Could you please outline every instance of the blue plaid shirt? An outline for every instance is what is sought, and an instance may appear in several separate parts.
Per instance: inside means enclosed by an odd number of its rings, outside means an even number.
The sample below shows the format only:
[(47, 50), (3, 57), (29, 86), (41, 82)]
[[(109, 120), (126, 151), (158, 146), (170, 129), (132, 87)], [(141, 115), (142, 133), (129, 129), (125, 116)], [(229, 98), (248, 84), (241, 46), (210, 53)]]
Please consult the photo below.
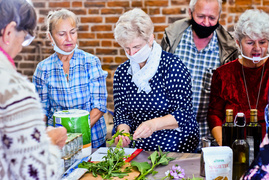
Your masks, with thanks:
[(211, 40), (207, 46), (203, 50), (198, 51), (194, 42), (192, 32), (191, 25), (183, 32), (182, 38), (177, 47), (174, 54), (178, 55), (180, 58), (190, 71), (192, 78), (193, 103), (194, 113), (199, 124), (200, 134), (200, 141), (201, 143), (201, 138), (206, 136), (210, 136), (210, 132), (207, 121), (207, 115), (210, 95), (211, 81), (214, 70), (220, 66), (219, 49), (218, 41), (217, 36), (215, 30)]
[[(69, 80), (67, 81), (63, 68), (63, 64), (56, 53), (53, 54), (49, 57), (38, 64), (33, 77), (33, 82), (41, 99), (45, 114), (48, 118), (48, 125), (53, 125), (53, 114), (58, 111), (70, 109), (79, 109), (86, 110), (89, 112), (94, 108), (96, 108), (103, 112), (106, 112), (106, 102), (107, 98), (106, 83), (107, 72), (102, 70), (100, 61), (97, 57), (93, 55), (78, 49), (76, 49), (72, 58), (70, 61)], [(106, 133), (106, 126), (104, 118), (102, 116), (91, 129), (92, 139), (92, 147), (96, 148), (105, 142)]]

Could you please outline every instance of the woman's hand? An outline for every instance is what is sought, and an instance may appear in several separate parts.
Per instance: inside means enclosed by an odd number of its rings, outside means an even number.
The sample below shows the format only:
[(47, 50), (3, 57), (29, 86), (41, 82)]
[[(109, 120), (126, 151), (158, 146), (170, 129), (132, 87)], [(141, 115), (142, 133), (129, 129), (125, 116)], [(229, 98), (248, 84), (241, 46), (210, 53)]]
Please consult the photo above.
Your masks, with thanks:
[(49, 126), (46, 131), (47, 131), (47, 133), (51, 140), (51, 143), (58, 146), (61, 150), (62, 148), (65, 144), (65, 142), (67, 138), (67, 130), (63, 127), (58, 127), (56, 128)]
[(266, 145), (269, 144), (268, 136), (267, 132), (265, 136), (263, 139), (262, 143), (260, 144), (260, 148), (262, 148)]
[(140, 124), (139, 127), (138, 127), (133, 135), (133, 139), (135, 140), (139, 138), (146, 138), (152, 135), (154, 131), (155, 133), (156, 129), (156, 122), (155, 124), (153, 120), (149, 120), (147, 121), (146, 121)]
[[(120, 135), (116, 137), (115, 140), (115, 144), (117, 145), (120, 139), (121, 137), (122, 139), (122, 147), (125, 147), (129, 145), (131, 141), (130, 140), (128, 136), (124, 136)], [(130, 127), (128, 125), (124, 124), (120, 124), (117, 129), (117, 131), (121, 132), (123, 129), (123, 133), (129, 133), (130, 131)]]
[(116, 137), (115, 140), (115, 144), (117, 145), (120, 139), (121, 137), (122, 139), (122, 147), (125, 147), (129, 145), (131, 141), (130, 141), (129, 137), (120, 135)]

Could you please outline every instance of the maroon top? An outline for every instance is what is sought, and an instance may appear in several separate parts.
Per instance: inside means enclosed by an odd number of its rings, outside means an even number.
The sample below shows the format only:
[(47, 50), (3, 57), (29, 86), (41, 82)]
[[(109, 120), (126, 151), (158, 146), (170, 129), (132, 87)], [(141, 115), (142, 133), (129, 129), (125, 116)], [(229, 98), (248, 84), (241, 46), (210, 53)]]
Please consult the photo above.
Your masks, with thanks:
[[(212, 78), (211, 91), (210, 101), (208, 113), (208, 124), (211, 131), (215, 126), (222, 126), (223, 123), (225, 123), (225, 113), (226, 109), (233, 109), (234, 117), (238, 112), (242, 112), (245, 114), (247, 123), (249, 122), (250, 116), (250, 111), (245, 87), (243, 77), (242, 70), (242, 66), (237, 59), (220, 67), (215, 71)], [(256, 105), (256, 100), (258, 95), (261, 77), (263, 66), (256, 68), (250, 68), (244, 67), (244, 72), (246, 80), (251, 107), (254, 110)], [(266, 130), (266, 125), (264, 119), (264, 110), (268, 102), (267, 95), (269, 87), (269, 64), (268, 59), (265, 64), (261, 87), (259, 100), (257, 110), (258, 108), (258, 120), (262, 127), (262, 137), (264, 137)]]

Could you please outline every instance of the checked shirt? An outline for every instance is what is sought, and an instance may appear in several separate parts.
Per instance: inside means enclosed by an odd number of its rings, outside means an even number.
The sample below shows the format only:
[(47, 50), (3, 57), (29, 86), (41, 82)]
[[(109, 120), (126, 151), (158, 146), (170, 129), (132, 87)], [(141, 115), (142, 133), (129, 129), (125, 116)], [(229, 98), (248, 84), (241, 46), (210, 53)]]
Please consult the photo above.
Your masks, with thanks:
[(198, 51), (196, 47), (194, 42), (191, 27), (190, 25), (184, 32), (182, 38), (177, 47), (174, 54), (178, 55), (180, 58), (190, 71), (192, 79), (193, 103), (194, 113), (199, 124), (200, 136), (200, 144), (201, 142), (201, 138), (206, 136), (210, 136), (210, 133), (207, 121), (207, 117), (208, 107), (210, 95), (211, 79), (212, 79), (213, 71), (220, 66), (219, 49), (217, 36), (215, 31), (212, 38), (208, 45), (202, 50)]
[[(53, 121), (53, 114), (58, 111), (70, 109), (78, 109), (87, 110), (89, 113), (92, 109), (96, 108), (103, 112), (106, 112), (106, 102), (107, 98), (106, 83), (107, 72), (102, 70), (100, 61), (97, 57), (93, 55), (78, 49), (76, 49), (72, 58), (70, 61), (69, 80), (66, 79), (63, 68), (63, 64), (55, 53), (46, 59), (40, 62), (37, 67), (33, 77), (33, 82), (35, 85), (43, 106), (45, 114), (48, 118), (48, 125), (52, 125)], [(104, 118), (102, 116), (91, 129), (92, 139), (92, 147), (96, 148), (105, 142), (106, 130), (106, 126)]]

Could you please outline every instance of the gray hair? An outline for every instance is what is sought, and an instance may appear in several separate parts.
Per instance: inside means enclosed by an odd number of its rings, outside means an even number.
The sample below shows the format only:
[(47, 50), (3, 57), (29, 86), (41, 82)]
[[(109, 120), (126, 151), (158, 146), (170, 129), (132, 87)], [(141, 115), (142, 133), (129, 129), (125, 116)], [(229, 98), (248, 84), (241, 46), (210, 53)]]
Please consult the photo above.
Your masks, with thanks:
[(142, 10), (138, 8), (134, 9), (124, 13), (125, 14), (121, 15), (118, 21), (114, 30), (114, 37), (117, 42), (122, 46), (129, 43), (133, 41), (134, 38), (139, 37), (140, 37), (146, 41), (149, 41), (150, 37), (153, 33), (154, 29), (154, 26), (152, 21), (148, 14), (147, 14)]
[(0, 18), (1, 16), (0, 25), (0, 36), (2, 36), (1, 31), (3, 29), (12, 21), (16, 22), (16, 29), (19, 31), (26, 31), (33, 36), (34, 36), (34, 31), (36, 27), (37, 21), (36, 23), (37, 19), (36, 13), (33, 7), (30, 3), (25, 0), (0, 0)]
[(53, 29), (54, 29), (56, 24), (61, 20), (69, 19), (73, 21), (76, 27), (78, 26), (79, 20), (73, 12), (66, 9), (60, 9), (62, 10), (54, 11), (50, 11), (47, 17), (47, 32), (49, 32), (51, 33)]
[[(196, 4), (198, 0), (190, 0), (189, 7), (192, 13), (194, 11), (195, 7)], [(219, 15), (221, 13), (222, 9), (222, 0), (205, 0), (208, 1), (218, 1), (219, 7)]]
[(242, 14), (241, 15), (236, 25), (235, 24), (234, 38), (240, 42), (245, 36), (247, 36), (253, 40), (263, 39), (264, 38), (269, 40), (269, 15), (263, 11), (261, 10), (253, 9), (251, 10), (247, 10)]

